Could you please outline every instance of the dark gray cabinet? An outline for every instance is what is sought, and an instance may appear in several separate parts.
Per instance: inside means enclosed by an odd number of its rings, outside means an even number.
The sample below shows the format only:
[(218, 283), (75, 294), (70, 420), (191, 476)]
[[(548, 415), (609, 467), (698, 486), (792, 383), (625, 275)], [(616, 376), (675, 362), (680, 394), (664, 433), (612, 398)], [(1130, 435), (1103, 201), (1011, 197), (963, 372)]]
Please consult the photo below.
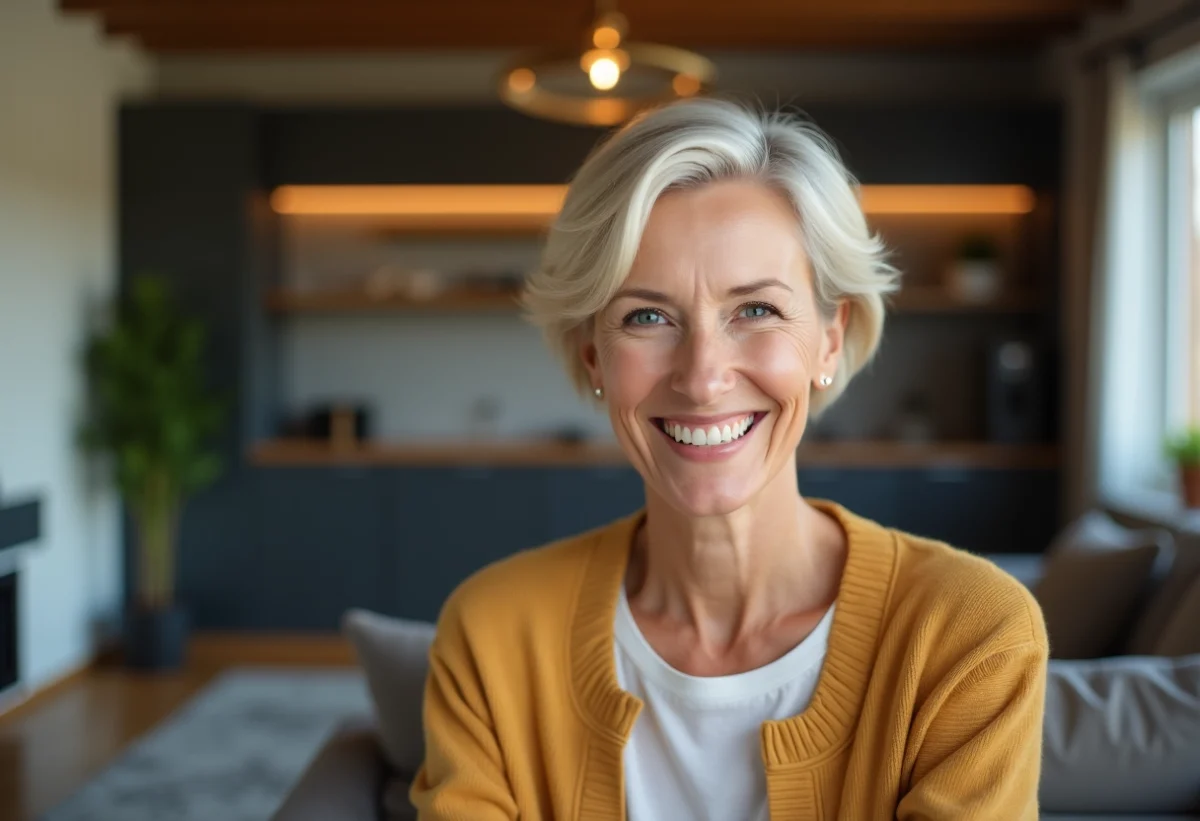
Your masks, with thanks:
[(451, 591), (467, 577), (492, 562), (548, 541), (546, 502), (547, 471), (537, 468), (461, 468), (400, 469), (388, 471), (387, 492), (388, 525), (382, 548), (384, 570), (379, 587), (380, 608), (386, 613), (411, 618), (434, 620)]
[(897, 477), (893, 471), (869, 469), (851, 469), (831, 467), (801, 467), (798, 472), (798, 480), (801, 493), (806, 497), (824, 499), (838, 503), (854, 513), (886, 525), (891, 525), (896, 521)]
[(1003, 470), (957, 467), (899, 468), (800, 468), (799, 483), (803, 495), (833, 500), (859, 515), (913, 534), (943, 541), (978, 553), (1007, 552), (1038, 552), (1043, 550), (1058, 526), (1057, 470)]
[(262, 626), (273, 629), (334, 630), (347, 607), (378, 608), (387, 496), (383, 473), (367, 468), (287, 468), (256, 471), (253, 502), (257, 523), (256, 537), (262, 560)]
[(548, 504), (547, 512), (550, 538), (558, 539), (577, 534), (598, 527), (635, 512), (645, 504), (644, 486), (640, 475), (631, 467), (630, 466), (560, 468), (549, 471)]
[[(609, 523), (644, 505), (642, 478), (630, 467), (494, 468), (265, 467), (239, 473), (198, 497), (189, 508), (181, 546), (180, 594), (200, 629), (336, 630), (347, 607), (364, 607), (407, 618), (434, 620), (453, 589), (482, 567), (518, 552)], [(977, 552), (1041, 551), (1057, 527), (1056, 470), (801, 468), (797, 477), (803, 494), (836, 501), (860, 516)]]

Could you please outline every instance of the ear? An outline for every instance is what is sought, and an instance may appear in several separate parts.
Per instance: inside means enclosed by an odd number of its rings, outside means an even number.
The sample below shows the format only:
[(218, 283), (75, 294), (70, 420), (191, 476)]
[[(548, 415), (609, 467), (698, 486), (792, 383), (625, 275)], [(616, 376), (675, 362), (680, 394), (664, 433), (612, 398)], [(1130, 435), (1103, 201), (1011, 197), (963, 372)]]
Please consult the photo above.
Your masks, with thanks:
[(578, 353), (589, 375), (590, 384), (594, 388), (602, 385), (602, 380), (598, 357), (598, 350), (594, 340), (593, 323), (588, 323), (577, 331), (578, 335)]
[(823, 323), (818, 361), (818, 368), (814, 380), (823, 374), (833, 378), (836, 374), (839, 366), (844, 344), (845, 333), (849, 318), (850, 306), (848, 301), (842, 300), (838, 305), (832, 318)]

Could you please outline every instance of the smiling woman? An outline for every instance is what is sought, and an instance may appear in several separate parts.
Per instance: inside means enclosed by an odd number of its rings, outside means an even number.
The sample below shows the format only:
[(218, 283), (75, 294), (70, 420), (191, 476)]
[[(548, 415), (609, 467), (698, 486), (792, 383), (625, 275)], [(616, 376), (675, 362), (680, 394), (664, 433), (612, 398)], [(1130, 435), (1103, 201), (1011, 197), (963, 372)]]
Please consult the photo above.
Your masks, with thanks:
[(475, 575), (457, 590), (443, 610), (432, 652), (425, 707), (426, 757), (411, 793), (423, 819), (882, 819), (1036, 818), (1047, 644), (1042, 615), (1025, 588), (990, 564), (952, 547), (882, 527), (829, 502), (800, 496), (795, 453), (811, 416), (826, 411), (880, 344), (885, 298), (898, 278), (863, 216), (852, 179), (828, 139), (811, 123), (784, 113), (764, 114), (725, 100), (697, 99), (664, 107), (634, 120), (595, 151), (575, 176), (523, 300), (580, 391), (604, 403), (620, 445), (644, 480), (646, 506), (608, 527), (510, 558)]

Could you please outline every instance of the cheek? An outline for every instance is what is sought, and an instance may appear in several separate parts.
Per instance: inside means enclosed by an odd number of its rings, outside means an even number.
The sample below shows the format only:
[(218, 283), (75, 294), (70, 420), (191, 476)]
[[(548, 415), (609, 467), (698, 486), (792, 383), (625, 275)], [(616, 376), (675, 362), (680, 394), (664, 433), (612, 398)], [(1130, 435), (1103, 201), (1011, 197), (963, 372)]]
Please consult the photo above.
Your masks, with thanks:
[(610, 404), (618, 405), (637, 404), (665, 378), (669, 377), (671, 365), (671, 349), (665, 340), (641, 339), (626, 339), (612, 341), (601, 349), (601, 368)]
[(747, 340), (746, 351), (747, 366), (761, 389), (781, 404), (799, 401), (806, 397), (815, 355), (815, 345), (799, 335), (779, 332), (759, 334)]

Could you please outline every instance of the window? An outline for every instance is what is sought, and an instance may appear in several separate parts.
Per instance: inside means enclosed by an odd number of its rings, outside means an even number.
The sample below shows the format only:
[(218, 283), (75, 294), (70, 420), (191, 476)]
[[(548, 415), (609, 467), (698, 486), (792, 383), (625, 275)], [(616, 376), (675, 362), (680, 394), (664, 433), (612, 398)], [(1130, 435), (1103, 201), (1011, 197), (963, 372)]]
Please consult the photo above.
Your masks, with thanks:
[(1166, 379), (1165, 426), (1169, 433), (1186, 426), (1200, 424), (1200, 107), (1190, 102), (1174, 106), (1167, 121), (1168, 136), (1166, 191), (1167, 202), (1164, 258), (1167, 280), (1167, 314), (1165, 348)]
[(1137, 72), (1115, 71), (1110, 107), (1102, 225), (1096, 240), (1100, 257), (1095, 354), (1101, 364), (1096, 394), (1096, 485), (1101, 501), (1119, 509), (1176, 523), (1180, 514), (1179, 473), (1163, 452), (1164, 439), (1190, 425), (1200, 425), (1200, 51), (1199, 47), (1179, 60)]

